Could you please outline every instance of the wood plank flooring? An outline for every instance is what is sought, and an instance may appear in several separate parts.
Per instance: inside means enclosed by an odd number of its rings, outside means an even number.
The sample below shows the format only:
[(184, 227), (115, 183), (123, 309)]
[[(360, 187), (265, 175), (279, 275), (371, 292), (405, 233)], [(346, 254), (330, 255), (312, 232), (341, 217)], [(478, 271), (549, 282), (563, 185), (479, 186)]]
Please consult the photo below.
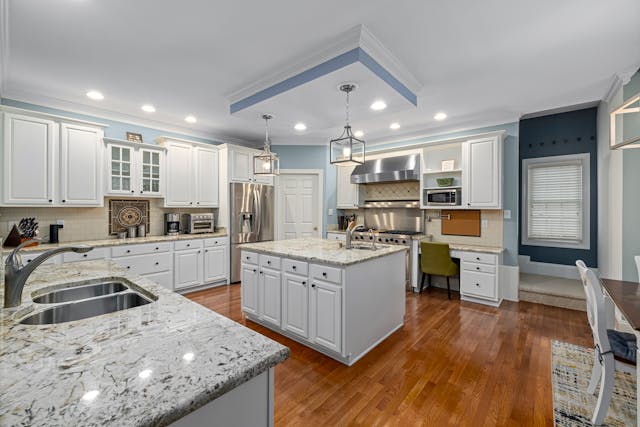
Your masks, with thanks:
[(235, 284), (188, 294), (189, 298), (291, 348), (291, 358), (275, 368), (275, 426), (336, 426), (351, 425), (374, 426), (388, 425), (401, 426), (553, 426), (551, 389), (550, 344), (555, 339), (590, 347), (593, 343), (584, 312), (524, 302), (504, 302), (499, 309), (447, 299), (446, 291), (430, 289), (421, 294), (407, 293), (405, 325), (354, 365), (348, 367), (244, 318), (240, 306), (240, 285)]

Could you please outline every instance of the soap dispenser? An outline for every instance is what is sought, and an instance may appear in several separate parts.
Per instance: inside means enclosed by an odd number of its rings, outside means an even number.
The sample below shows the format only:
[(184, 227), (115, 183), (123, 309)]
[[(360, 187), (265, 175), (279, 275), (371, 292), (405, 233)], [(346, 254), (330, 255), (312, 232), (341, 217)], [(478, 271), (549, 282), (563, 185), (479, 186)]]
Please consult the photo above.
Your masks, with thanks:
[(50, 224), (50, 234), (49, 243), (59, 243), (59, 229), (63, 229), (63, 225), (59, 224)]

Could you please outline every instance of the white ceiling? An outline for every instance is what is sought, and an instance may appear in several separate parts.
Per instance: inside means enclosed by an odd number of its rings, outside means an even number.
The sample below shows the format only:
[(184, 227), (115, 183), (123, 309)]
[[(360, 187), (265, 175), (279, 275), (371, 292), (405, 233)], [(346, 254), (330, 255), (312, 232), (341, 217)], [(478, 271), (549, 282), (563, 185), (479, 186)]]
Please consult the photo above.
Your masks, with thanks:
[[(325, 0), (320, 2), (223, 0), (0, 0), (7, 25), (3, 25), (1, 96), (133, 122), (148, 121), (157, 127), (207, 137), (230, 137), (259, 142), (263, 137), (264, 123), (257, 118), (229, 115), (229, 95), (314, 53), (348, 29), (363, 23), (424, 86), (418, 94), (418, 108), (397, 112), (373, 113), (362, 104), (353, 127), (364, 129), (368, 143), (406, 134), (431, 133), (515, 121), (523, 114), (601, 99), (610, 85), (614, 74), (640, 66), (640, 1), (632, 0), (445, 1), (405, 0)], [(335, 122), (335, 131), (310, 129), (302, 135), (290, 128), (298, 117), (278, 117), (271, 124), (272, 143), (324, 143), (341, 129), (343, 121)], [(293, 115), (296, 109), (313, 112), (313, 90), (304, 90), (305, 97), (284, 114)], [(99, 103), (84, 96), (88, 89), (99, 89), (106, 97)], [(152, 116), (139, 110), (142, 103), (152, 103), (158, 110)], [(433, 121), (433, 114), (444, 110), (450, 117), (443, 122)], [(196, 116), (199, 122), (189, 126), (183, 119), (188, 113)], [(388, 129), (390, 121), (399, 121), (402, 127), (395, 132)]]

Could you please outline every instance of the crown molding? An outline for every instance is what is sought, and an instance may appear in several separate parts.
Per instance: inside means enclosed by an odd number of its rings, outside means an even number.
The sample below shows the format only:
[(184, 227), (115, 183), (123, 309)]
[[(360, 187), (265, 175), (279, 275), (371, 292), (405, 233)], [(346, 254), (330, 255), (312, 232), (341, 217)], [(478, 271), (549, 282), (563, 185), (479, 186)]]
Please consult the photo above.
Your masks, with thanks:
[(6, 87), (8, 65), (9, 59), (9, 0), (0, 0), (0, 98), (4, 95)]
[(629, 82), (631, 78), (635, 73), (640, 72), (640, 63), (625, 70), (621, 71), (617, 73), (612, 77), (611, 82), (609, 86), (602, 99), (602, 101), (606, 102), (607, 104), (611, 103), (618, 92), (625, 85)]

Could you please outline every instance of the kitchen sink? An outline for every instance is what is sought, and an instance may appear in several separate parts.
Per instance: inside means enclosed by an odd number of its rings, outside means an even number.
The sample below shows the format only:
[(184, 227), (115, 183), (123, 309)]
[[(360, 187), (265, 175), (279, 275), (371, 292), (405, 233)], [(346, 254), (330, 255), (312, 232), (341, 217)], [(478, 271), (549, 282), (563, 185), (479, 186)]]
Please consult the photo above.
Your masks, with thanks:
[(32, 299), (36, 303), (48, 304), (55, 303), (60, 303), (81, 300), (100, 296), (113, 294), (125, 291), (129, 289), (122, 281), (110, 281), (100, 282), (77, 286), (72, 286), (65, 288), (52, 291)]
[(362, 250), (375, 250), (379, 249), (377, 247), (369, 246), (352, 246), (351, 249)]
[(21, 320), (20, 324), (37, 325), (55, 324), (79, 320), (128, 309), (145, 305), (153, 301), (137, 293), (122, 293), (120, 294), (114, 294), (81, 301), (57, 305), (31, 315)]

